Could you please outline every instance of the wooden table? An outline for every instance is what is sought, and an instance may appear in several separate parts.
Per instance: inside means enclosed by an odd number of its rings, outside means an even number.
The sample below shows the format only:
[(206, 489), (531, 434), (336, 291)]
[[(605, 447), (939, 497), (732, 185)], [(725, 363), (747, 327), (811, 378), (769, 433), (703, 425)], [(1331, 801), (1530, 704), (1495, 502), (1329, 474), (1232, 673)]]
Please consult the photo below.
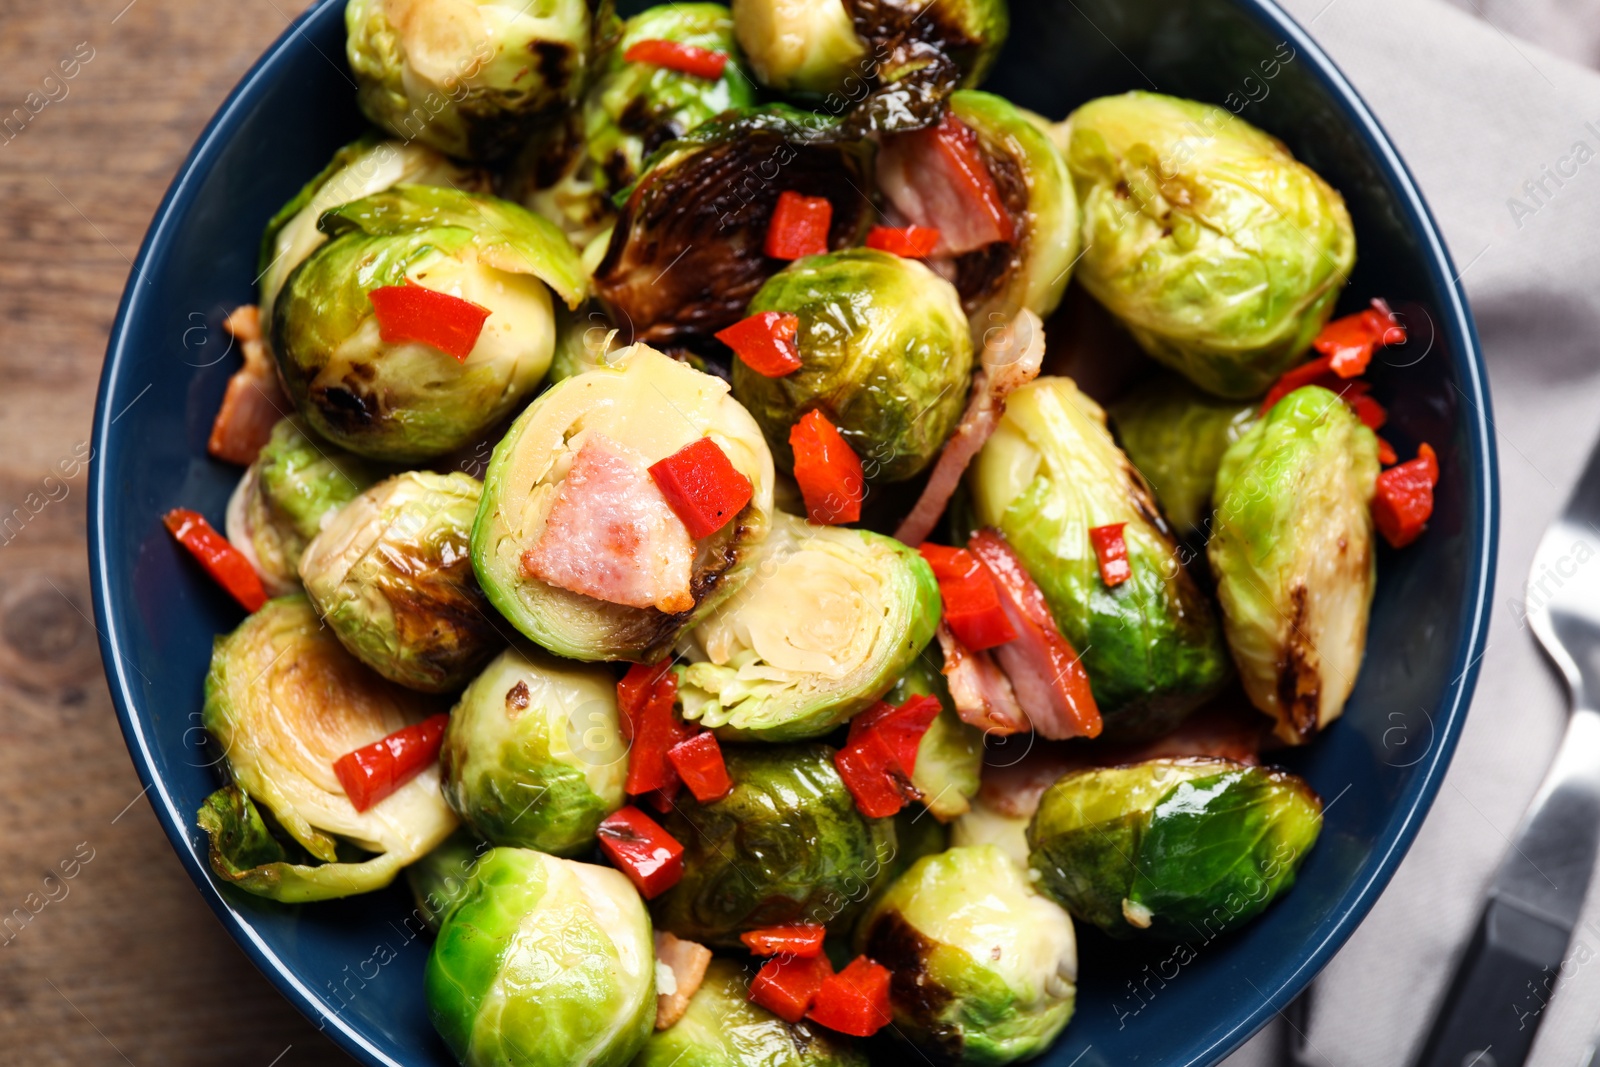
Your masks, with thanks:
[(86, 449), (99, 371), (119, 297), (145, 229), (169, 181), (210, 115), (253, 61), (305, 5), (303, 0), (0, 0), (0, 535), (0, 1064), (288, 1067), (351, 1062), (280, 997), (221, 929), (186, 876), (142, 796), (103, 679), (90, 611), (85, 538), (86, 471), (60, 477)]

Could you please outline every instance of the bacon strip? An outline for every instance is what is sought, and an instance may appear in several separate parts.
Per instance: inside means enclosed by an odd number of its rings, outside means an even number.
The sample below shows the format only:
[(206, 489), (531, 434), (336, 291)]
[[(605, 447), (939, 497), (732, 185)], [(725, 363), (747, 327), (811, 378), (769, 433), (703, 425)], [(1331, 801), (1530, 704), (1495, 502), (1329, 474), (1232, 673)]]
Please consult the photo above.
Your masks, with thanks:
[(698, 943), (680, 939), (668, 932), (658, 930), (655, 934), (655, 952), (657, 963), (666, 965), (672, 973), (674, 987), (669, 991), (658, 990), (655, 1029), (662, 1030), (674, 1025), (684, 1014), (690, 1000), (702, 983), (712, 956), (711, 951)]
[(941, 619), (937, 629), (937, 637), (944, 654), (943, 671), (958, 715), (963, 721), (988, 733), (1000, 736), (1026, 732), (1032, 728), (1027, 715), (1018, 702), (1012, 685), (987, 651), (975, 652), (965, 647)]
[(273, 426), (291, 410), (262, 337), (259, 309), (254, 305), (243, 305), (228, 316), (223, 325), (233, 338), (240, 342), (243, 364), (229, 380), (208, 441), (208, 452), (218, 459), (242, 465), (252, 464), (270, 436)]

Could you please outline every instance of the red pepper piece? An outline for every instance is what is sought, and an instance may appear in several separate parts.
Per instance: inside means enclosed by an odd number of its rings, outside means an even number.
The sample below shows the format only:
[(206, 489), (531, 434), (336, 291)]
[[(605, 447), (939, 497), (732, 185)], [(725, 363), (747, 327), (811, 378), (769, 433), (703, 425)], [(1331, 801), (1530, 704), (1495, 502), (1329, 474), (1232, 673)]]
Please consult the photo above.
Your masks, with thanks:
[(810, 1019), (833, 1030), (858, 1037), (870, 1037), (890, 1022), (890, 993), (891, 971), (865, 956), (859, 956), (842, 971), (825, 979), (808, 1014)]
[(836, 428), (818, 409), (809, 410), (790, 430), (789, 440), (794, 456), (794, 475), (803, 495), (810, 521), (824, 525), (858, 521), (865, 490), (864, 472), (859, 459)]
[(733, 783), (728, 773), (719, 744), (711, 732), (701, 732), (676, 743), (667, 753), (668, 759), (697, 801), (707, 803), (720, 799), (732, 791)]
[(1386, 540), (1395, 548), (1402, 548), (1416, 540), (1425, 529), (1434, 508), (1433, 490), (1438, 481), (1439, 469), (1435, 452), (1426, 442), (1419, 446), (1417, 458), (1390, 468), (1378, 476), (1375, 495), (1371, 507), (1374, 522)]
[(965, 549), (941, 545), (930, 542), (923, 542), (918, 547), (919, 553), (929, 565), (935, 576), (939, 581), (967, 579), (980, 572), (980, 565), (975, 556)]
[(833, 976), (833, 969), (826, 955), (820, 953), (812, 957), (784, 955), (774, 957), (764, 965), (750, 983), (749, 999), (792, 1024), (800, 1023), (825, 981)]
[(1329, 360), (1329, 367), (1339, 378), (1350, 378), (1362, 374), (1366, 369), (1376, 348), (1389, 345), (1402, 344), (1406, 341), (1406, 330), (1384, 301), (1375, 298), (1370, 308), (1329, 322), (1319, 333), (1312, 346)]
[(828, 235), (831, 222), (831, 204), (826, 198), (807, 196), (785, 189), (780, 194), (765, 237), (764, 252), (769, 257), (790, 260), (828, 252)]
[(670, 814), (676, 807), (676, 798), (681, 786), (679, 780), (675, 779), (670, 787), (650, 791), (642, 795), (643, 801), (657, 812), (664, 815)]
[(683, 872), (683, 846), (645, 813), (630, 804), (601, 820), (596, 832), (600, 848), (611, 862), (632, 881), (646, 899), (652, 899), (677, 883)]
[(1113, 587), (1131, 578), (1131, 567), (1128, 560), (1127, 547), (1123, 533), (1126, 523), (1117, 523), (1089, 529), (1089, 536), (1097, 557), (1103, 581), (1107, 587)]
[(1016, 632), (1007, 619), (992, 577), (971, 553), (966, 550), (924, 542), (918, 549), (938, 579), (945, 621), (959, 641), (970, 650), (979, 652), (1016, 639)]
[(1378, 457), (1381, 464), (1387, 467), (1396, 463), (1399, 459), (1391, 444), (1381, 437), (1378, 437)]
[(882, 226), (872, 226), (865, 241), (867, 247), (891, 253), (904, 258), (921, 259), (931, 255), (939, 242), (941, 234), (937, 228), (912, 225), (901, 228)]
[(249, 612), (257, 611), (268, 599), (259, 576), (248, 560), (199, 513), (186, 509), (174, 509), (164, 516), (164, 524), (177, 541), (197, 559), (214, 580), (224, 588)]
[(1387, 411), (1377, 400), (1370, 396), (1370, 384), (1364, 381), (1353, 381), (1348, 383), (1345, 389), (1340, 395), (1347, 405), (1363, 424), (1374, 431), (1382, 427), (1387, 421)]
[(740, 939), (753, 954), (761, 956), (781, 955), (802, 958), (813, 958), (821, 955), (825, 934), (825, 927), (821, 924), (809, 923), (770, 927), (740, 933)]
[(750, 480), (733, 466), (721, 448), (708, 437), (702, 437), (673, 454), (651, 465), (649, 472), (673, 510), (684, 523), (691, 537), (697, 540), (709, 536), (721, 529), (738, 514), (751, 499), (752, 487)]
[(768, 311), (752, 315), (714, 334), (716, 338), (731, 348), (742, 362), (757, 373), (770, 378), (782, 377), (801, 368), (802, 360), (795, 342), (799, 325), (798, 316), (792, 313)]
[(625, 62), (638, 62), (666, 68), (714, 81), (722, 76), (729, 59), (728, 54), (680, 42), (660, 39), (646, 39), (630, 45), (623, 57)]
[(870, 818), (886, 818), (898, 813), (908, 800), (919, 799), (921, 795), (911, 783), (920, 741), (941, 708), (938, 699), (925, 695), (911, 698), (899, 707), (880, 702), (852, 720), (847, 742), (835, 755), (835, 764), (858, 809)]
[(449, 716), (441, 713), (395, 732), (378, 741), (343, 755), (332, 765), (335, 773), (356, 810), (364, 812), (396, 791), (429, 765), (437, 761)]
[(869, 734), (875, 734), (883, 740), (885, 749), (893, 759), (893, 766), (908, 780), (914, 773), (920, 742), (941, 709), (939, 699), (925, 694), (910, 697), (898, 707), (881, 701), (851, 721), (846, 747)]
[(664, 665), (634, 665), (618, 686), (618, 704), (622, 714), (621, 727), (624, 737), (630, 742), (628, 771), (624, 791), (629, 795), (639, 795), (658, 790), (665, 791), (670, 800), (681, 780), (666, 756), (670, 748), (689, 734), (689, 729), (676, 718), (674, 711), (677, 688), (676, 675)]
[(401, 285), (377, 288), (367, 293), (378, 321), (381, 340), (390, 343), (419, 342), (433, 346), (463, 363), (467, 360), (477, 341), (490, 310), (467, 300), (407, 282)]
[(851, 795), (859, 811), (870, 818), (887, 818), (899, 813), (906, 801), (905, 791), (910, 785), (896, 780), (893, 769), (894, 759), (883, 738), (876, 734), (870, 734), (853, 744), (849, 745), (835, 753), (834, 760), (842, 781)]

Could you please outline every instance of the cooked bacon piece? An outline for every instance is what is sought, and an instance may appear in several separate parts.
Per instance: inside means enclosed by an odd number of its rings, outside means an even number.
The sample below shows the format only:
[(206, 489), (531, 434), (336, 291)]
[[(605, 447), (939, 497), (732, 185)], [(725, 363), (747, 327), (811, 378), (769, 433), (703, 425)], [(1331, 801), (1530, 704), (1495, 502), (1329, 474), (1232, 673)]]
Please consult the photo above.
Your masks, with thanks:
[(552, 585), (615, 604), (678, 613), (694, 608), (690, 582), (694, 548), (688, 532), (649, 475), (644, 457), (596, 432), (584, 442), (560, 488), (541, 537), (522, 557), (523, 572)]
[(973, 378), (968, 405), (953, 435), (947, 440), (917, 502), (895, 532), (895, 538), (915, 547), (927, 539), (959, 484), (966, 469), (993, 432), (1005, 410), (1005, 397), (1038, 375), (1045, 351), (1044, 325), (1035, 313), (1024, 308), (991, 342), (985, 342), (979, 371)]
[(262, 339), (259, 309), (254, 305), (243, 305), (230, 314), (223, 326), (240, 345), (244, 363), (229, 380), (208, 441), (208, 452), (218, 459), (242, 465), (251, 464), (268, 439), (273, 426), (292, 409), (279, 383), (275, 367)]
[(938, 126), (885, 137), (878, 155), (876, 169), (877, 184), (900, 214), (913, 224), (937, 229), (941, 237), (933, 253), (938, 256), (961, 255), (997, 241), (1012, 241), (1016, 227), (1005, 207), (975, 134), (948, 111)]
[(711, 951), (698, 943), (680, 939), (668, 932), (659, 931), (655, 933), (655, 955), (658, 964), (665, 964), (671, 971), (673, 982), (669, 992), (659, 980), (655, 1028), (660, 1031), (674, 1025), (685, 1013), (690, 999), (701, 985), (712, 957)]
[(958, 715), (963, 721), (988, 733), (1002, 736), (1030, 731), (1031, 727), (1028, 717), (1019, 704), (1011, 684), (987, 651), (975, 652), (965, 647), (942, 620), (938, 625), (937, 636), (944, 654), (943, 671)]

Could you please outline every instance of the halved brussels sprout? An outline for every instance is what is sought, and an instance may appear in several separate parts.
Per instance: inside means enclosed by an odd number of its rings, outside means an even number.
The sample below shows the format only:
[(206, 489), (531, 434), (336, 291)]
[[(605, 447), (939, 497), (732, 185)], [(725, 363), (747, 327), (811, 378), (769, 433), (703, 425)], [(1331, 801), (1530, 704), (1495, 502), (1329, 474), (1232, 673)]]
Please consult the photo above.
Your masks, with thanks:
[(870, 144), (847, 131), (839, 119), (776, 105), (725, 114), (699, 126), (652, 156), (637, 183), (628, 192), (606, 254), (594, 274), (594, 287), (619, 322), (627, 322), (638, 340), (654, 343), (712, 333), (744, 317), (749, 300), (781, 263), (764, 255), (764, 242), (778, 198), (785, 191), (828, 198), (833, 208), (828, 244), (834, 250), (856, 244), (875, 211), (864, 191), (870, 186)]
[(714, 958), (683, 1016), (673, 1026), (652, 1034), (631, 1067), (868, 1067), (868, 1058), (847, 1039), (812, 1022), (788, 1023), (749, 1000), (749, 975), (736, 962)]
[(952, 849), (918, 861), (888, 889), (858, 925), (856, 948), (892, 970), (891, 1001), (896, 1033), (938, 1062), (954, 1064), (1000, 1065), (1039, 1054), (1055, 1039), (1071, 1018), (1075, 1002), (1078, 957), (1071, 919), (1061, 908), (1035, 891), (1022, 870), (994, 845)]
[(1291, 744), (1303, 743), (1340, 714), (1360, 669), (1376, 575), (1374, 530), (1369, 508), (1379, 470), (1376, 437), (1332, 391), (1308, 385), (1284, 397), (1224, 455), (1217, 475), (1215, 525), (1208, 547), (1228, 642), (1251, 703), (1274, 719), (1276, 736)]
[(939, 609), (937, 584), (929, 567), (915, 551), (889, 537), (867, 531), (817, 526), (789, 515), (773, 513), (771, 532), (752, 558), (753, 569), (744, 586), (691, 631), (684, 645), (685, 663), (677, 668), (684, 717), (713, 729), (727, 740), (789, 741), (821, 736), (873, 704), (917, 658), (933, 636)]
[[(1144, 483), (1107, 431), (1104, 412), (1066, 377), (1042, 377), (1010, 394), (1004, 416), (967, 473), (975, 523), (999, 528), (1040, 587), (1062, 632), (1078, 651), (1088, 673), (1108, 738), (1129, 739), (1164, 733), (1219, 689), (1228, 676), (1228, 661), (1215, 611), (1179, 561), (1176, 545)], [(1114, 587), (1104, 585), (1088, 530), (1122, 522), (1132, 577)]]
[(1304, 781), (1289, 773), (1215, 758), (1188, 757), (1067, 773), (1046, 791), (1028, 832), (1031, 866), (1038, 876), (1038, 888), (1078, 917), (1119, 938), (1147, 935), (1167, 939), (1211, 938), (1249, 922), (1289, 887), (1321, 828), (1321, 801)]
[(925, 651), (917, 657), (884, 699), (891, 704), (900, 705), (914, 696), (931, 695), (940, 701), (941, 710), (919, 742), (911, 784), (922, 794), (924, 806), (941, 822), (948, 822), (967, 812), (980, 784), (983, 754), (983, 732), (962, 721), (956, 712), (943, 676)]
[[(281, 376), (299, 411), (317, 433), (354, 452), (379, 459), (417, 462), (465, 446), (512, 411), (539, 383), (549, 365), (556, 334), (548, 285), (572, 308), (582, 300), (587, 284), (575, 250), (551, 223), (510, 202), (448, 189), (408, 184), (328, 210), (317, 225), (330, 238), (291, 273), (276, 303), (270, 333)], [(421, 342), (384, 342), (368, 293), (375, 288), (411, 283), (469, 300), (492, 312), (465, 362)]]
[[(216, 639), (206, 683), (202, 722), (226, 758), (235, 786), (212, 795), (198, 819), (211, 838), (211, 863), (216, 874), (252, 893), (290, 902), (324, 899), (379, 889), (391, 882), (402, 867), (433, 849), (456, 828), (456, 819), (440, 795), (438, 768), (429, 767), (363, 813), (356, 811), (332, 768), (338, 758), (442, 710), (430, 699), (381, 679), (357, 662), (323, 626), (304, 596), (271, 600), (228, 635)], [(253, 801), (265, 806), (281, 828), (309, 855), (305, 861), (271, 837)], [(362, 861), (350, 856), (341, 841), (375, 856)]]
[(863, 247), (800, 259), (767, 280), (748, 305), (749, 314), (772, 311), (795, 314), (799, 321), (796, 342), (804, 362), (796, 372), (775, 378), (756, 373), (740, 359), (732, 362), (734, 393), (762, 426), (781, 469), (792, 470), (793, 455), (788, 442), (790, 430), (808, 410), (820, 409), (837, 428), (861, 460), (865, 477), (872, 483), (900, 481), (918, 474), (931, 462), (959, 419), (967, 398), (973, 353), (968, 324), (955, 289), (918, 261)]
[(650, 920), (636, 889), (615, 869), (562, 859), (536, 851), (503, 847), (490, 850), (480, 859), (465, 896), (445, 918), (428, 959), (424, 979), (430, 1019), (462, 1067), (554, 1067), (571, 1064), (626, 1067), (652, 1031), (656, 1008), (654, 953)]
[(415, 905), (414, 914), (430, 930), (436, 934), (446, 916), (466, 897), (468, 886), (480, 860), (491, 847), (466, 829), (459, 829), (442, 843), (420, 859), (405, 868), (405, 877)]
[(463, 473), (406, 472), (373, 486), (339, 510), (306, 549), (300, 561), (300, 575), (312, 602), (339, 640), (360, 660), (391, 681), (426, 692), (439, 693), (456, 690), (505, 642), (497, 630), (494, 614), (474, 578), (470, 556), (470, 534), (482, 489), (477, 480)]
[(1326, 321), (1355, 261), (1355, 238), (1342, 197), (1309, 168), (1296, 161), (1283, 144), (1220, 107), (1143, 91), (1089, 101), (1069, 116), (1067, 159), (1084, 213), (1086, 250), (1076, 274), (1086, 289), (1121, 321), (1149, 354), (1212, 393), (1241, 398), (1260, 394), (1304, 352)]
[(467, 688), (454, 708), (441, 753), (444, 798), (469, 827), (492, 844), (531, 848), (559, 855), (573, 855), (592, 843), (600, 820), (624, 804), (623, 786), (627, 770), (627, 747), (620, 732), (614, 676), (610, 669), (558, 660), (538, 650), (513, 648), (499, 655)]
[(367, 118), (407, 141), (418, 140), (458, 157), (492, 162), (514, 150), (542, 118), (573, 103), (581, 92), (592, 61), (591, 20), (589, 0), (544, 0), (526, 4), (500, 0), (350, 0), (345, 12), (347, 58), (358, 83), (358, 101)]
[(952, 847), (991, 846), (998, 847), (1009, 859), (1020, 867), (1027, 868), (1029, 849), (1026, 834), (1032, 815), (1020, 815), (1001, 810), (986, 803), (981, 793), (972, 801), (970, 809), (955, 820), (950, 829), (950, 843)]
[(874, 888), (886, 882), (898, 847), (893, 819), (868, 819), (859, 813), (834, 764), (834, 750), (822, 745), (728, 746), (723, 755), (735, 788), (728, 796), (706, 805), (681, 797), (663, 825), (685, 848), (683, 878), (651, 906), (658, 925), (678, 936), (705, 944), (737, 947), (739, 932), (774, 925), (846, 921)]

